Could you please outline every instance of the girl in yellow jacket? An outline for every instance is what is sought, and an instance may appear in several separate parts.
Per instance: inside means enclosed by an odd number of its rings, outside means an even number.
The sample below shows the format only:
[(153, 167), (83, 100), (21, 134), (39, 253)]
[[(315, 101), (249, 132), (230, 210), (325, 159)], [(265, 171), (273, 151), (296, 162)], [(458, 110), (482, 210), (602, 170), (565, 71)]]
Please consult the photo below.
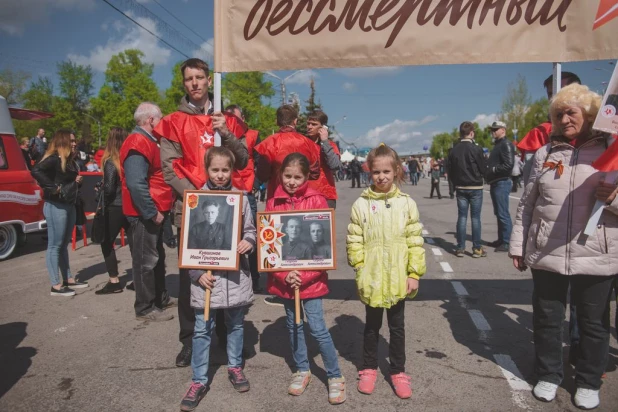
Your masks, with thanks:
[(356, 270), (356, 281), (360, 299), (366, 306), (366, 322), (364, 332), (363, 366), (359, 374), (358, 390), (365, 394), (371, 394), (375, 387), (378, 363), (378, 341), (384, 309), (386, 310), (390, 336), (389, 350), (391, 382), (396, 395), (402, 399), (409, 398), (412, 393), (410, 376), (405, 373), (405, 331), (404, 327), (405, 299), (416, 295), (419, 285), (419, 279), (426, 271), (425, 256), (417, 206), (410, 196), (400, 191), (399, 187), (403, 182), (403, 173), (397, 152), (382, 143), (368, 154), (367, 161), (374, 184), (363, 192), (353, 205), (346, 243), (349, 264)]

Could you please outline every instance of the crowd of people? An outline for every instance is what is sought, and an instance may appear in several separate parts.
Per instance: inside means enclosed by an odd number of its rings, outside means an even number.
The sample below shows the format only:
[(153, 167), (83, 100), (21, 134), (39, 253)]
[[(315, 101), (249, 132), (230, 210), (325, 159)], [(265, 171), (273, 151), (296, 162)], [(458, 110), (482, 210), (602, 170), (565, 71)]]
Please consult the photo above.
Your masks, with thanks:
[[(396, 395), (404, 400), (412, 396), (411, 378), (406, 372), (405, 299), (415, 297), (426, 266), (419, 212), (413, 199), (401, 190), (407, 176), (413, 186), (423, 177), (431, 178), (431, 193), (440, 197), (440, 178), (448, 176), (450, 197), (457, 197), (456, 256), (464, 258), (468, 209), (472, 220), (472, 258), (488, 256), (481, 242), (481, 215), (484, 183), (488, 184), (498, 228), (494, 251), (508, 253), (516, 270), (531, 269), (534, 286), (532, 301), (537, 382), (532, 393), (540, 400), (551, 402), (563, 377), (561, 334), (566, 305), (570, 295), (571, 320), (571, 362), (575, 365), (577, 390), (574, 399), (577, 406), (588, 410), (599, 405), (599, 390), (609, 348), (609, 302), (618, 269), (613, 248), (618, 226), (618, 187), (590, 165), (612, 143), (609, 135), (592, 131), (592, 122), (599, 109), (600, 97), (580, 84), (567, 85), (550, 101), (551, 135), (523, 162), (516, 162), (515, 146), (506, 138), (506, 123), (494, 122), (491, 127), (495, 145), (488, 157), (474, 141), (474, 124), (466, 121), (460, 125), (460, 140), (442, 162), (412, 157), (403, 163), (395, 150), (383, 144), (369, 151), (364, 165), (355, 158), (348, 166), (353, 187), (360, 187), (362, 173), (368, 173), (367, 185), (352, 206), (346, 240), (347, 261), (355, 270), (358, 295), (365, 308), (362, 364), (356, 390), (371, 395), (377, 380), (379, 332), (385, 310), (389, 329), (390, 382)], [(157, 105), (144, 101), (134, 111), (135, 128), (130, 132), (115, 127), (110, 131), (100, 164), (103, 174), (101, 193), (105, 232), (101, 247), (109, 279), (96, 295), (110, 295), (123, 291), (113, 244), (122, 227), (129, 233), (136, 319), (156, 322), (173, 320), (172, 307), (177, 307), (181, 348), (176, 358), (176, 366), (193, 368), (192, 382), (180, 404), (181, 411), (193, 411), (208, 391), (209, 350), (214, 332), (228, 355), (228, 378), (237, 392), (251, 390), (244, 368), (243, 321), (256, 292), (261, 292), (257, 267), (256, 202), (266, 200), (265, 211), (302, 211), (337, 207), (336, 173), (342, 169), (339, 150), (328, 137), (326, 114), (319, 110), (308, 115), (306, 136), (297, 131), (298, 114), (294, 106), (284, 105), (277, 110), (278, 132), (260, 141), (257, 132), (246, 128), (241, 107), (232, 104), (222, 112), (214, 112), (208, 65), (199, 59), (188, 59), (180, 67), (186, 93), (176, 112), (164, 116)], [(237, 250), (241, 257), (238, 271), (180, 269), (178, 300), (170, 296), (166, 288), (165, 248), (166, 224), (177, 226), (177, 238), (181, 236), (184, 190), (243, 192), (242, 220)], [(312, 380), (305, 338), (305, 321), (318, 345), (328, 377), (328, 402), (341, 405), (346, 399), (346, 379), (341, 373), (336, 349), (324, 319), (322, 299), (329, 291), (326, 270), (293, 270), (269, 273), (266, 285), (270, 303), (283, 305), (294, 367), (287, 393), (299, 397)], [(43, 190), (44, 212), (48, 227), (47, 267), (53, 296), (74, 296), (74, 289), (90, 286), (72, 276), (67, 247), (76, 218), (76, 205), (82, 181), (74, 132), (60, 128), (35, 163), (31, 172)], [(299, 241), (303, 228), (297, 218), (286, 220), (283, 255), (297, 259), (329, 256), (331, 246), (325, 244), (324, 229), (318, 222), (308, 225), (310, 244)], [(191, 227), (191, 247), (231, 248), (220, 221), (219, 204), (205, 202), (199, 210), (205, 221)], [(583, 231), (596, 199), (607, 204), (594, 236), (584, 236)], [(509, 196), (522, 175), (524, 189), (513, 225), (509, 210)], [(301, 322), (295, 322), (295, 291), (301, 299)], [(210, 310), (205, 312), (206, 290), (211, 291)], [(221, 146), (215, 147), (215, 133), (220, 136)], [(33, 145), (23, 141), (24, 151)]]

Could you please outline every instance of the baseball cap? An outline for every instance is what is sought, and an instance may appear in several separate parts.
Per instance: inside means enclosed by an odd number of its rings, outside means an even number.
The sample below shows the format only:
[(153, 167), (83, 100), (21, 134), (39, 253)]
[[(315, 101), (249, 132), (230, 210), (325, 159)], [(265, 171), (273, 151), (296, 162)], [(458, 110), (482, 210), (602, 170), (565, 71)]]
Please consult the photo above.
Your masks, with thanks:
[(495, 121), (491, 124), (490, 129), (498, 129), (502, 128), (506, 129), (506, 127), (507, 127), (505, 123), (501, 121)]

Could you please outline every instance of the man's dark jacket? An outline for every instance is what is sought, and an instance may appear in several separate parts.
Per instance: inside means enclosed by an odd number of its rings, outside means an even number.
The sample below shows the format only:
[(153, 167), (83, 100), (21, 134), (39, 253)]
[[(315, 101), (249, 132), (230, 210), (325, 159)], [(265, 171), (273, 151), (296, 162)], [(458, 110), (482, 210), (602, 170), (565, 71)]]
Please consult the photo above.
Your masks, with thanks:
[(450, 179), (456, 188), (465, 189), (482, 189), (483, 185), (483, 177), (486, 171), (486, 162), (482, 148), (475, 143), (470, 139), (463, 139), (451, 149), (447, 159), (448, 175)]
[(490, 184), (501, 180), (510, 179), (514, 164), (515, 150), (513, 145), (506, 137), (496, 141), (495, 145), (489, 156), (486, 177), (487, 184)]

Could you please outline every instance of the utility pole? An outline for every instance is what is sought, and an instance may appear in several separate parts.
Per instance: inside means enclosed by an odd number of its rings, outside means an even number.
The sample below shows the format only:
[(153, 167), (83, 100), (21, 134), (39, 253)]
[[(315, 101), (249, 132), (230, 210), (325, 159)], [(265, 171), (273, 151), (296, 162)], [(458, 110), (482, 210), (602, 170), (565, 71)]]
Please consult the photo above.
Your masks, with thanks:
[(286, 90), (286, 86), (285, 83), (291, 78), (297, 74), (302, 72), (305, 70), (299, 70), (284, 78), (282, 80), (282, 78), (278, 76), (271, 72), (265, 72), (263, 73), (278, 80), (279, 80), (280, 84), (281, 92), (281, 105), (285, 105), (287, 100)]

